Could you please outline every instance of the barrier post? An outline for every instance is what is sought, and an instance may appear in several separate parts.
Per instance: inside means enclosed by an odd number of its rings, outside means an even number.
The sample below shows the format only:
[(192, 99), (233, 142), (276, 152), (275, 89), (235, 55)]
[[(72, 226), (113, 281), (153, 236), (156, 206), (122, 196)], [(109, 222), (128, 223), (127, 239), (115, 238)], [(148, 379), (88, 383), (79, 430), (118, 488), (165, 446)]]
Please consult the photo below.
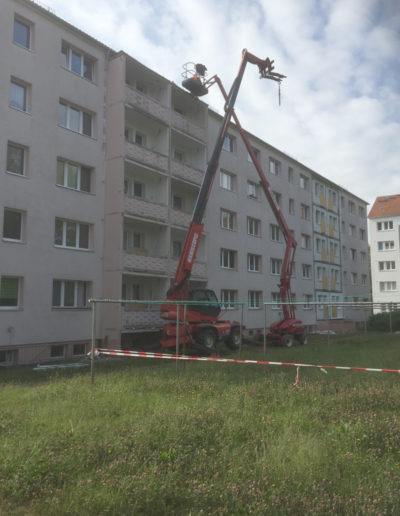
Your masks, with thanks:
[(263, 340), (264, 356), (266, 356), (266, 351), (267, 339), (266, 335), (267, 317), (267, 306), (268, 305), (264, 304), (264, 321), (263, 336)]
[(393, 306), (389, 305), (389, 332), (392, 333), (392, 307)]
[(92, 298), (90, 301), (92, 304), (92, 318), (91, 339), (91, 382), (93, 385), (94, 381), (94, 358), (96, 334), (96, 303)]
[[(176, 355), (179, 355), (179, 328), (180, 320), (179, 322), (180, 305), (177, 304), (177, 312), (176, 331)], [(178, 363), (179, 363), (178, 359), (176, 359), (176, 371), (178, 374)]]

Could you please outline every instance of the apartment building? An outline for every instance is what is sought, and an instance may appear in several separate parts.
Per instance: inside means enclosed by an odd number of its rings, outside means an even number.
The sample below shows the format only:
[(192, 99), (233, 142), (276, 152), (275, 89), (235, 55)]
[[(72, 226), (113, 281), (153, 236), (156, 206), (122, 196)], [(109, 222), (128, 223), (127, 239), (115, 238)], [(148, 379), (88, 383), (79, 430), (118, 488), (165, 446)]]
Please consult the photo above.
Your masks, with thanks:
[(0, 363), (22, 363), (83, 355), (90, 336), (90, 309), (87, 298), (101, 295), (103, 241), (104, 181), (104, 157), (105, 139), (103, 130), (106, 62), (109, 50), (97, 41), (57, 18), (50, 12), (30, 2), (4, 0), (1, 7), (0, 32), (0, 173), (0, 272), (1, 280), (0, 303)]
[[(206, 165), (211, 154), (222, 118), (204, 103), (124, 52), (115, 52), (30, 0), (3, 0), (0, 37), (0, 158), (1, 162), (0, 193), (0, 364), (39, 362), (84, 355), (90, 338), (91, 316), (88, 297), (143, 300), (144, 302), (101, 305), (96, 336), (106, 345), (129, 347), (150, 334), (155, 338), (163, 323), (159, 316), (159, 307), (144, 301), (163, 299), (173, 277)], [(348, 323), (352, 327), (364, 314), (328, 305), (332, 301), (366, 297), (369, 293), (365, 202), (249, 132), (250, 139), (276, 199), (298, 243), (292, 286), (298, 305), (297, 316), (311, 329)], [(205, 217), (205, 226), (191, 278), (192, 284), (214, 289), (226, 309), (226, 318), (242, 320), (251, 333), (259, 331), (264, 325), (264, 302), (270, 302), (266, 310), (268, 324), (281, 317), (278, 280), (286, 244), (261, 189), (257, 175), (235, 125), (231, 123)], [(243, 311), (234, 303), (245, 302)]]
[(373, 299), (374, 303), (382, 303), (374, 308), (375, 312), (385, 311), (392, 308), (400, 303), (400, 275), (399, 271), (400, 261), (400, 195), (390, 195), (386, 196), (377, 197), (368, 215), (369, 220), (372, 288)]

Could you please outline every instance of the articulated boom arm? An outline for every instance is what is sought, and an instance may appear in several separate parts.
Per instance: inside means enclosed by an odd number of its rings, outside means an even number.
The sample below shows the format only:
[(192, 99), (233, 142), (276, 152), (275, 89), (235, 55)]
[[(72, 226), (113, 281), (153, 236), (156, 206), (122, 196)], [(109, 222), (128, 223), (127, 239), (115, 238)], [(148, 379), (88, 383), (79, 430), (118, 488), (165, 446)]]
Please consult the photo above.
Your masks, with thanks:
[[(297, 244), (291, 230), (289, 229), (280, 209), (277, 204), (268, 182), (246, 134), (241, 125), (234, 110), (233, 109), (232, 115), (243, 141), (255, 167), (259, 176), (261, 185), (271, 208), (275, 216), (286, 243), (285, 255), (282, 264), (279, 284), (284, 320), (295, 319), (294, 307), (290, 304), (288, 305), (284, 303), (291, 302), (291, 292), (290, 283), (293, 271), (294, 257)], [(219, 77), (216, 74), (207, 81), (206, 86), (210, 87), (217, 82), (219, 89), (227, 102), (228, 96)], [(283, 75), (277, 74), (275, 74), (283, 79)]]
[(203, 221), (205, 210), (218, 167), (220, 157), (230, 121), (234, 112), (234, 107), (244, 73), (247, 62), (258, 66), (261, 78), (271, 78), (280, 82), (279, 74), (272, 72), (273, 68), (273, 62), (268, 58), (263, 60), (258, 58), (244, 49), (242, 53), (242, 58), (238, 73), (232, 85), (229, 95), (224, 94), (226, 99), (225, 108), (225, 114), (216, 142), (213, 152), (205, 173), (194, 209), (191, 222), (188, 229), (173, 282), (171, 287), (167, 293), (167, 299), (170, 300), (186, 299), (188, 288), (188, 283), (202, 233), (203, 229)]

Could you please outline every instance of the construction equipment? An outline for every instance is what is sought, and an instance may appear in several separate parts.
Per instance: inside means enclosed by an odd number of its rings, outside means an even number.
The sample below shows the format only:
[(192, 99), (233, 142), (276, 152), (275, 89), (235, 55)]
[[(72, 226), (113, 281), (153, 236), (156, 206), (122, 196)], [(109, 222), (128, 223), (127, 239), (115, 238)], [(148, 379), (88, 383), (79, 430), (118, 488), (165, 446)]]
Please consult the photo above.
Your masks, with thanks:
[[(245, 49), (242, 54), (242, 58), (238, 73), (227, 96), (220, 79), (216, 75), (206, 82), (206, 66), (199, 64), (188, 63), (185, 70), (186, 76), (182, 84), (194, 95), (201, 96), (207, 93), (210, 86), (217, 82), (225, 99), (225, 113), (212, 155), (204, 176), (185, 239), (173, 282), (167, 293), (167, 301), (194, 301), (187, 305), (166, 303), (161, 306), (161, 317), (169, 321), (164, 327), (161, 345), (166, 348), (175, 346), (178, 338), (179, 343), (200, 348), (204, 352), (211, 352), (215, 349), (217, 341), (222, 339), (232, 348), (236, 349), (240, 345), (241, 330), (239, 321), (221, 320), (221, 308), (216, 295), (212, 290), (206, 289), (189, 290), (189, 281), (203, 229), (203, 218), (217, 169), (225, 137), (232, 117), (235, 121), (259, 175), (268, 200), (280, 216), (279, 222), (287, 239), (287, 249), (283, 266), (287, 273), (287, 277), (281, 276), (281, 296), (283, 301), (290, 292), (290, 277), (293, 265), (293, 256), (296, 243), (273, 198), (264, 175), (251, 146), (237, 119), (234, 108), (247, 62), (258, 66), (261, 78), (268, 78), (280, 83), (284, 76), (273, 71), (273, 62), (268, 58), (262, 60), (250, 53)], [(283, 335), (298, 335), (301, 329), (297, 330), (300, 322), (294, 318), (292, 312), (284, 305), (284, 320), (270, 330), (271, 338), (282, 335), (282, 340), (290, 340)], [(192, 76), (187, 77), (188, 70)], [(290, 252), (293, 248), (292, 257)]]

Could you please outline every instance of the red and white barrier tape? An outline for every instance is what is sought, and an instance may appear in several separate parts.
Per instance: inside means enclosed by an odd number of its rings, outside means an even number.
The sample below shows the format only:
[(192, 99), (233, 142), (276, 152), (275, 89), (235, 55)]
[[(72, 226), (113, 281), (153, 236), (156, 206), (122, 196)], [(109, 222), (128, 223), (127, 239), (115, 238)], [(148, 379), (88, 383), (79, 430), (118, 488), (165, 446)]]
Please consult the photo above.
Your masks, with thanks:
[(264, 361), (258, 360), (237, 359), (210, 357), (202, 357), (183, 355), (179, 355), (127, 350), (100, 348), (95, 348), (95, 355), (104, 355), (145, 358), (177, 360), (196, 361), (210, 362), (231, 363), (267, 365), (281, 366), (315, 368), (322, 370), (324, 373), (327, 369), (350, 370), (356, 371), (377, 372), (396, 373), (400, 374), (400, 370), (392, 369), (367, 368), (344, 366), (321, 365), (281, 362)]

